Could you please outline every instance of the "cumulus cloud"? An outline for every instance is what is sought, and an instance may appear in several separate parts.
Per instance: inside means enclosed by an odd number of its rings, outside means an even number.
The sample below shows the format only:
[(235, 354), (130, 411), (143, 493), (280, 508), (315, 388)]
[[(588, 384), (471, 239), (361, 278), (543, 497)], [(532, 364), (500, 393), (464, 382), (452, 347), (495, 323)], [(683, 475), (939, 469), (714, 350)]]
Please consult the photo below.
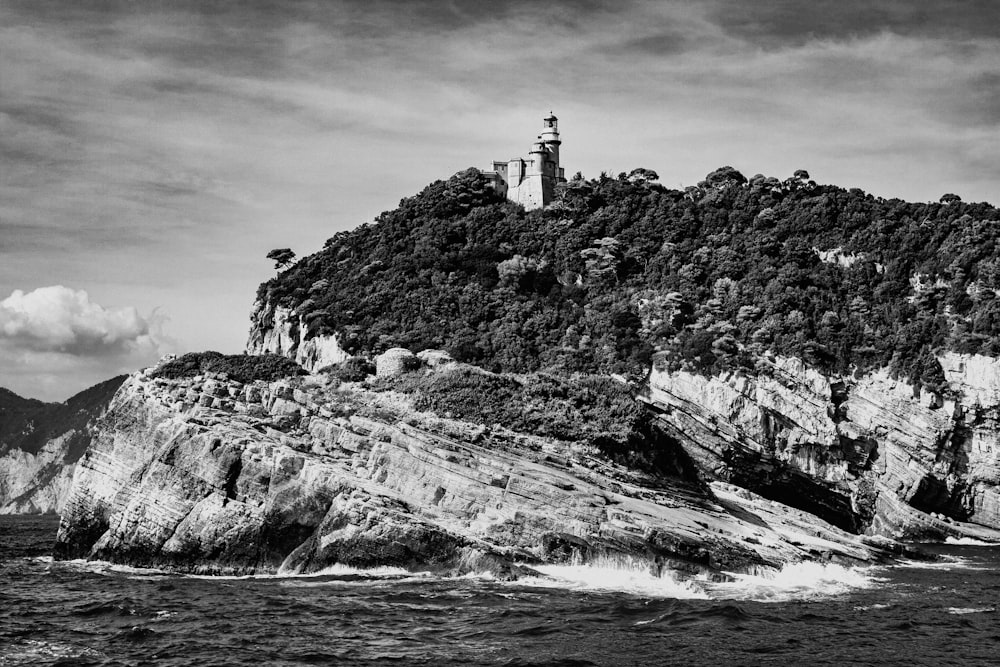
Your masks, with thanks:
[(72, 289), (59, 285), (39, 288), (27, 293), (18, 289), (0, 303), (0, 339), (19, 347), (38, 352), (57, 352), (75, 355), (100, 355), (116, 354), (139, 347), (156, 347), (156, 343), (150, 334), (150, 323), (133, 307), (107, 308), (91, 301), (86, 291)]
[(87, 386), (124, 372), (128, 372), (153, 362), (169, 348), (168, 340), (159, 332), (163, 317), (154, 314), (144, 318), (134, 307), (105, 307), (92, 301), (87, 292), (58, 285), (39, 288), (29, 292), (16, 290), (0, 303), (0, 384), (25, 395), (51, 400), (61, 400)]

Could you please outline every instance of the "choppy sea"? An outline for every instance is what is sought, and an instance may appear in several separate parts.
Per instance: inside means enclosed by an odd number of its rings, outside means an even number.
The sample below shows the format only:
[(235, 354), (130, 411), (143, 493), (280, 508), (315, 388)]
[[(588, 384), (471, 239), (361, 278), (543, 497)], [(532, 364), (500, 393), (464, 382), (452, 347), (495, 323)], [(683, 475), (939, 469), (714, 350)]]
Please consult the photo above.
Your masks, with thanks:
[(1000, 547), (955, 544), (926, 547), (944, 558), (941, 562), (850, 569), (833, 565), (798, 565), (768, 576), (743, 576), (728, 584), (655, 578), (621, 563), (598, 566), (545, 568), (550, 577), (507, 583), (484, 577), (445, 578), (390, 570), (363, 571), (335, 569), (311, 576), (197, 577), (90, 562), (55, 562), (48, 556), (58, 520), (52, 517), (0, 517), (0, 667), (27, 665), (283, 666), (288, 665), (748, 665), (1000, 665)]

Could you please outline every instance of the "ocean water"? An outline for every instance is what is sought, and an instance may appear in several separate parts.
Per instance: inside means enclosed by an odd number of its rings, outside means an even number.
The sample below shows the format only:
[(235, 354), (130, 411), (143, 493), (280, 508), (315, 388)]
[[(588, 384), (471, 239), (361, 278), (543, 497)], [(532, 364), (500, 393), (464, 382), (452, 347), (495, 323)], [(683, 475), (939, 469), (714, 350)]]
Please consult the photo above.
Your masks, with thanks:
[(927, 547), (945, 560), (860, 569), (805, 564), (724, 583), (659, 579), (621, 562), (543, 568), (547, 577), (508, 583), (481, 577), (442, 578), (390, 569), (366, 572), (337, 568), (312, 576), (232, 578), (195, 577), (88, 562), (53, 562), (48, 556), (57, 521), (51, 517), (0, 517), (0, 665), (152, 665), (209, 667), (227, 665), (554, 665), (998, 665), (1000, 656), (1000, 547), (960, 544)]

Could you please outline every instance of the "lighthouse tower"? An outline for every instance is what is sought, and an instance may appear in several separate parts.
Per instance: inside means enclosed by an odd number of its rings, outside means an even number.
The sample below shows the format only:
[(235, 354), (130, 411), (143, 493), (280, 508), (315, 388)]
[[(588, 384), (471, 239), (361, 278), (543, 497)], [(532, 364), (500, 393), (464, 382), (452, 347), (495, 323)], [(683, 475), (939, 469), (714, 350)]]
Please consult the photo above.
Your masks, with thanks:
[(544, 119), (542, 131), (532, 145), (527, 158), (514, 158), (505, 162), (493, 161), (493, 170), (485, 172), (493, 187), (504, 194), (512, 201), (522, 204), (526, 209), (542, 208), (554, 199), (555, 184), (565, 182), (564, 169), (559, 166), (559, 159), (561, 142), (558, 129), (558, 119), (551, 113)]
[(561, 141), (559, 137), (558, 124), (558, 119), (550, 112), (549, 116), (543, 120), (543, 130), (539, 138), (547, 148), (550, 154), (550, 160), (554, 165), (556, 178), (562, 178), (562, 169), (559, 168), (559, 148)]

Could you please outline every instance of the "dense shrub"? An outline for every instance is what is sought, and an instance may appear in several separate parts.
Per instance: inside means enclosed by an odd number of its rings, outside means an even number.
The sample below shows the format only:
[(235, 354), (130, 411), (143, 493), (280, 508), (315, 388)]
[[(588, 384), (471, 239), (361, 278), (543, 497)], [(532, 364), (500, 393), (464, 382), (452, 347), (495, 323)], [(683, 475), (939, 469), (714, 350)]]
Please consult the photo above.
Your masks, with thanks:
[(369, 376), (375, 374), (376, 369), (374, 364), (362, 357), (352, 357), (341, 363), (336, 364), (320, 369), (320, 371), (344, 382), (359, 382), (364, 380)]
[(448, 349), (459, 359), (502, 372), (644, 373), (654, 353), (667, 365), (710, 372), (724, 368), (751, 368), (762, 351), (798, 356), (832, 373), (889, 365), (897, 375), (936, 385), (941, 379), (925, 358), (943, 349), (1000, 354), (1000, 211), (990, 205), (949, 198), (942, 202), (910, 203), (812, 182), (803, 170), (784, 180), (759, 175), (748, 179), (726, 166), (685, 191), (665, 189), (649, 177), (575, 178), (561, 188), (557, 203), (531, 212), (496, 196), (476, 169), (436, 182), (371, 223), (332, 237), (321, 251), (303, 259), (259, 288), (268, 303), (309, 310), (307, 335), (336, 332), (349, 352), (370, 355), (392, 347)]
[(258, 380), (271, 381), (291, 376), (303, 375), (307, 372), (293, 361), (283, 356), (270, 354), (262, 355), (225, 355), (212, 351), (188, 353), (163, 364), (153, 373), (153, 377), (172, 379), (187, 378), (206, 373), (226, 374), (231, 379), (244, 383)]
[(514, 375), (489, 373), (469, 366), (455, 366), (428, 373), (412, 373), (377, 382), (384, 388), (412, 395), (415, 408), (474, 423), (495, 424), (517, 431), (594, 446), (608, 458), (645, 470), (686, 474), (676, 444), (654, 426), (652, 417), (633, 397), (627, 387), (607, 377), (595, 376), (577, 376), (564, 378), (546, 374)]
[(473, 367), (458, 366), (437, 372), (409, 374), (384, 381), (388, 388), (415, 396), (415, 407), (477, 423), (500, 424), (511, 429), (559, 439), (593, 444), (598, 438), (624, 444), (635, 433), (643, 429), (650, 417), (636, 402), (626, 387), (608, 378), (595, 376), (563, 378), (545, 374), (518, 376), (485, 372)]

